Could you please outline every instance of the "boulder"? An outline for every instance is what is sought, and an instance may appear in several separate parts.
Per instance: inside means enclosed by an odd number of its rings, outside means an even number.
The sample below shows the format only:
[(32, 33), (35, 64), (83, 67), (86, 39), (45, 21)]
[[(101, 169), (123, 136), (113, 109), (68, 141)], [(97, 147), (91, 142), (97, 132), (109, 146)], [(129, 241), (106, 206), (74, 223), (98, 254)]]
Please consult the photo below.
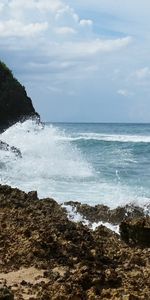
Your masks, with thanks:
[(0, 283), (0, 300), (14, 300), (14, 295), (10, 289), (4, 284)]
[(120, 234), (122, 239), (127, 243), (143, 246), (148, 247), (150, 247), (150, 217), (148, 216), (146, 217), (145, 217), (134, 219), (128, 219), (121, 222), (120, 227)]
[(0, 130), (1, 132), (17, 122), (20, 121), (27, 119), (31, 117), (39, 119), (39, 115), (38, 114), (33, 107), (31, 99), (28, 97), (26, 92), (25, 87), (20, 84), (17, 79), (15, 79), (12, 73), (4, 63), (0, 61)]

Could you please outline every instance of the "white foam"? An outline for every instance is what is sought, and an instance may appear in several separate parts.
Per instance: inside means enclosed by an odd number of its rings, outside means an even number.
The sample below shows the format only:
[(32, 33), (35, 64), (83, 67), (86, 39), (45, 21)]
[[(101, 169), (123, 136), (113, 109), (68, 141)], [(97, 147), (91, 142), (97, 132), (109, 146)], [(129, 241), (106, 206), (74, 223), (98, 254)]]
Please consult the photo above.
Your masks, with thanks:
[(77, 212), (75, 211), (77, 210), (70, 205), (63, 205), (63, 206), (67, 211), (69, 220), (73, 221), (77, 223), (77, 222), (81, 222), (85, 225), (89, 226), (89, 221), (87, 220)]
[(58, 137), (62, 140), (76, 141), (85, 140), (94, 140), (98, 141), (115, 142), (122, 142), (127, 143), (125, 142), (140, 143), (150, 143), (150, 135), (130, 135), (120, 134), (122, 135), (116, 134), (110, 134), (94, 133), (81, 133), (77, 136), (73, 137), (62, 137), (64, 136)]
[(66, 205), (62, 206), (67, 210), (69, 220), (73, 221), (77, 223), (77, 222), (81, 222), (85, 225), (91, 228), (93, 231), (96, 230), (97, 227), (101, 226), (101, 225), (106, 227), (112, 231), (118, 234), (119, 234), (119, 225), (114, 225), (110, 223), (106, 222), (101, 222), (103, 221), (98, 222), (94, 222), (92, 223), (85, 219), (82, 215), (77, 212), (76, 213), (76, 208), (74, 208), (70, 205)]
[(97, 227), (101, 226), (101, 225), (106, 227), (112, 231), (118, 234), (120, 234), (119, 229), (119, 225), (114, 225), (110, 223), (106, 222), (101, 222), (103, 221), (99, 222), (95, 222), (92, 224), (92, 228), (94, 231)]
[[(1, 140), (20, 149), (22, 155), (22, 159), (10, 159), (10, 153), (4, 153), (5, 157), (1, 157), (0, 158), (6, 165), (6, 170), (1, 173), (1, 182), (7, 183), (13, 186), (17, 186), (25, 190), (36, 189), (41, 192), (41, 195), (45, 196), (49, 193), (50, 197), (55, 189), (56, 181), (65, 179), (65, 181), (75, 178), (78, 180), (92, 176), (93, 172), (92, 168), (88, 162), (84, 158), (80, 152), (76, 147), (72, 147), (70, 143), (61, 141), (60, 136), (64, 136), (64, 133), (59, 131), (60, 130), (53, 126), (47, 126), (43, 127), (32, 120), (29, 120), (23, 123), (18, 123), (10, 128), (1, 135)], [(3, 154), (1, 150), (0, 156)], [(46, 193), (42, 193), (44, 189)]]
[[(145, 188), (138, 186), (133, 187), (126, 184), (120, 180), (120, 175), (117, 170), (114, 170), (114, 178), (110, 181), (106, 180), (101, 171), (97, 173), (78, 148), (70, 142), (71, 137), (55, 126), (44, 126), (36, 124), (34, 121), (29, 120), (23, 123), (18, 123), (10, 128), (1, 135), (0, 139), (12, 146), (19, 148), (22, 154), (22, 158), (17, 158), (14, 153), (2, 151), (0, 151), (0, 183), (8, 184), (14, 187), (17, 187), (25, 191), (37, 190), (40, 198), (47, 197), (52, 197), (59, 202), (62, 202), (71, 200), (94, 205), (102, 203), (112, 208), (115, 208), (120, 205), (124, 206), (129, 203), (134, 203), (137, 205), (143, 206), (149, 203), (148, 193)], [(121, 157), (121, 164), (123, 155), (123, 161), (127, 162), (132, 159), (132, 155), (118, 152), (117, 157)], [(116, 153), (111, 153), (111, 159), (116, 159)]]

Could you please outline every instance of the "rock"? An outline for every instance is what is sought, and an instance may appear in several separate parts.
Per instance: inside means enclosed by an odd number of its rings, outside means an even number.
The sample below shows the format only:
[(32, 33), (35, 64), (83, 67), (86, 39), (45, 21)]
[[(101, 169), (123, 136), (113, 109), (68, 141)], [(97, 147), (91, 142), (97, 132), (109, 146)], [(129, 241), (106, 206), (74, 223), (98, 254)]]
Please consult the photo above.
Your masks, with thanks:
[(79, 202), (76, 202), (70, 201), (63, 204), (67, 205), (71, 205), (75, 211), (76, 212), (81, 214), (84, 218), (90, 222), (98, 222), (102, 221), (103, 222), (107, 222), (111, 223), (115, 225), (118, 224), (126, 218), (129, 217), (135, 218), (136, 217), (140, 217), (144, 216), (144, 210), (140, 207), (139, 207), (132, 205), (127, 205), (123, 207), (118, 207), (115, 209), (111, 209), (105, 205), (101, 205), (91, 206), (87, 204), (83, 204)]
[(5, 151), (11, 151), (12, 152), (17, 156), (21, 158), (22, 156), (21, 151), (17, 148), (13, 146), (11, 146), (8, 144), (0, 140), (0, 150)]
[(32, 191), (28, 192), (28, 197), (32, 199), (30, 200), (38, 200), (38, 198), (37, 191)]
[(128, 219), (124, 221), (121, 222), (120, 227), (120, 233), (121, 237), (125, 242), (139, 245), (147, 247), (150, 247), (150, 218), (148, 215), (147, 217), (132, 219)]
[(140, 298), (132, 294), (127, 294), (129, 295), (124, 295), (122, 299), (123, 300), (139, 300), (143, 298)]
[(14, 296), (12, 292), (6, 285), (0, 284), (0, 300), (14, 300)]
[[(122, 299), (124, 295), (126, 300), (137, 299), (150, 300), (150, 295), (149, 285), (150, 271), (149, 264), (150, 253), (148, 248), (139, 247), (138, 244), (134, 248), (129, 246), (121, 240), (119, 236), (103, 226), (100, 226), (94, 231), (80, 223), (71, 222), (68, 218), (65, 210), (54, 199), (38, 199), (37, 193), (33, 191), (28, 193), (23, 192), (18, 189), (0, 185), (0, 278), (4, 278), (10, 284), (12, 276), (18, 270), (22, 276), (20, 281), (15, 281), (15, 285), (10, 285), (14, 293), (15, 300), (28, 299), (35, 299), (40, 300), (51, 299), (55, 300), (62, 299), (66, 300), (77, 299), (95, 300)], [(27, 270), (32, 267), (41, 271), (41, 279), (30, 281), (30, 277), (26, 278), (22, 270)]]
[(12, 73), (4, 63), (0, 62), (0, 129), (2, 132), (5, 128), (6, 129), (16, 122), (24, 120), (30, 118), (28, 117), (38, 118), (39, 120), (39, 116), (36, 112), (32, 104), (32, 100), (28, 97), (24, 87), (15, 79)]

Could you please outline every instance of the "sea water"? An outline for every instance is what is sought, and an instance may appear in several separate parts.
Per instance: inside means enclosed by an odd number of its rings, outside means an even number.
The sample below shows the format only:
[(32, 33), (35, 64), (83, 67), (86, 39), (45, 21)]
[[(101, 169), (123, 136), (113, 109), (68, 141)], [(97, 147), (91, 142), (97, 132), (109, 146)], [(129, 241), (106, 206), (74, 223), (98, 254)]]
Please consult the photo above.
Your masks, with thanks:
[(19, 148), (22, 154), (22, 158), (18, 157), (15, 153), (8, 151), (0, 151), (0, 183), (17, 187), (25, 191), (37, 190), (39, 198), (50, 197), (55, 199), (60, 203), (71, 200), (78, 201), (92, 205), (100, 204), (104, 204), (114, 208), (120, 205), (133, 204), (143, 206), (150, 204), (150, 124), (127, 124), (75, 123), (60, 123), (39, 125), (31, 119), (23, 123), (18, 123), (11, 127), (0, 135), (0, 139), (12, 146)]

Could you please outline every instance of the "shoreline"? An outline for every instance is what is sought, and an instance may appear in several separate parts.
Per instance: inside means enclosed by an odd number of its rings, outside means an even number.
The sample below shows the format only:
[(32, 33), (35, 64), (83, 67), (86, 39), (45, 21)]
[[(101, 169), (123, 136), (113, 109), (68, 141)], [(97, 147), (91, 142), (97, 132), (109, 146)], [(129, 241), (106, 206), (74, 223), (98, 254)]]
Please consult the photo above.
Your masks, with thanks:
[(150, 299), (149, 279), (150, 277), (150, 216), (144, 217), (129, 218), (121, 222), (120, 229), (121, 237), (104, 226), (100, 226), (93, 230), (82, 224), (73, 222), (68, 219), (66, 210), (54, 200), (49, 198), (39, 200), (35, 191), (26, 193), (16, 188), (12, 188), (8, 186), (0, 185), (0, 276), (0, 299), (6, 299), (6, 294), (8, 300), (33, 299), (42, 300), (46, 299), (91, 300), (107, 299), (122, 300), (129, 300)]

